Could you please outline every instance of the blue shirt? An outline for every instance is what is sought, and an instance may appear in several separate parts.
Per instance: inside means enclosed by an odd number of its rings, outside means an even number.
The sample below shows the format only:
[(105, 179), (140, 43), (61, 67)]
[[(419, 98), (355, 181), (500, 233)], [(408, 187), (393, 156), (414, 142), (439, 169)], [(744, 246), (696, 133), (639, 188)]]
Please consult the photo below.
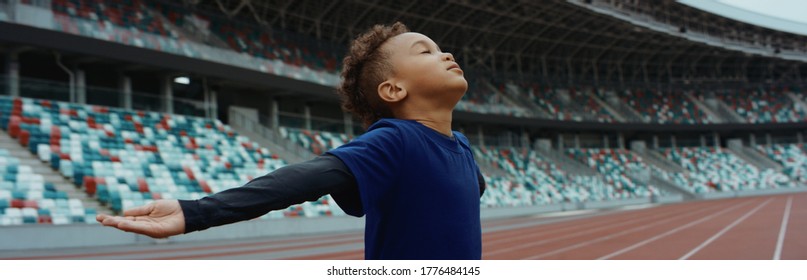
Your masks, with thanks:
[(361, 200), (361, 208), (339, 204), (348, 213), (354, 215), (366, 214), (365, 241), (365, 259), (481, 259), (480, 190), (478, 178), (479, 170), (474, 160), (467, 138), (459, 132), (453, 132), (453, 140), (415, 121), (394, 119), (382, 119), (371, 126), (365, 134), (342, 146), (328, 152), (343, 161), (356, 178)]

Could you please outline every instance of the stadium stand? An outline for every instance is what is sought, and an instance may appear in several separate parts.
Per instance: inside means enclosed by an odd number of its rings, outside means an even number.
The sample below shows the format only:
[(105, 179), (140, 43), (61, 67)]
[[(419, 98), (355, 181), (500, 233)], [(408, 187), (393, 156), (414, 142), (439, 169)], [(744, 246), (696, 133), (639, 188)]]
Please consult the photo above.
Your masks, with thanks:
[[(491, 147), (475, 147), (474, 152), (477, 160), (491, 162), (508, 173), (513, 179), (524, 187), (516, 188), (510, 187), (509, 197), (521, 198), (523, 197), (532, 199), (531, 205), (538, 205), (554, 203), (569, 202), (601, 201), (621, 198), (614, 189), (597, 176), (572, 175), (565, 172), (556, 165), (534, 151), (525, 151), (517, 148)], [(507, 184), (502, 183), (497, 185), (494, 179), (494, 187)], [(508, 197), (499, 194), (497, 197)]]
[(64, 14), (72, 17), (95, 21), (102, 29), (107, 25), (111, 24), (130, 29), (134, 29), (155, 34), (175, 38), (180, 36), (175, 32), (170, 32), (165, 23), (160, 18), (155, 16), (151, 10), (147, 8), (144, 2), (139, 0), (107, 2), (103, 1), (81, 0), (53, 0), (51, 3), (53, 11), (59, 14)]
[(547, 115), (552, 119), (567, 121), (583, 121), (614, 122), (616, 121), (610, 113), (594, 97), (588, 94), (588, 90), (584, 90), (572, 88), (566, 89), (555, 89), (547, 87), (543, 87), (539, 84), (527, 82), (516, 83), (511, 81), (497, 83), (499, 89), (503, 92), (510, 92), (534, 103)]
[(605, 181), (615, 189), (616, 196), (621, 198), (638, 197), (647, 197), (653, 195), (661, 195), (661, 191), (655, 187), (646, 183), (649, 180), (637, 180), (642, 172), (649, 172), (649, 167), (640, 157), (624, 149), (603, 149), (582, 148), (578, 149), (567, 149), (567, 154), (572, 157), (584, 163), (600, 172), (605, 177)]
[(756, 148), (784, 166), (783, 173), (796, 182), (802, 184), (807, 183), (807, 154), (805, 151), (804, 144), (774, 144), (769, 146), (761, 145), (756, 146)]
[[(77, 0), (56, 0), (51, 2), (58, 28), (66, 32), (76, 33), (107, 40), (165, 51), (247, 67), (304, 80), (334, 85), (338, 82), (333, 74), (338, 71), (338, 60), (335, 56), (344, 52), (291, 33), (206, 13), (184, 9), (177, 4), (138, 0), (107, 3), (103, 1)], [(528, 108), (513, 102), (483, 85), (472, 82), (466, 95), (457, 107), (458, 110), (487, 114), (494, 114), (523, 117), (539, 117), (568, 121), (615, 122), (614, 116), (596, 99), (605, 100), (604, 94), (597, 90), (596, 98), (580, 88), (557, 88), (550, 89), (527, 83), (516, 85), (523, 97), (533, 101), (541, 110), (533, 112)], [(712, 117), (706, 114), (679, 92), (669, 94), (657, 90), (631, 89), (620, 95), (622, 100), (644, 116), (645, 120), (652, 123), (689, 124), (704, 124), (717, 122)], [(792, 108), (791, 103), (777, 95), (750, 92), (748, 97), (733, 98), (730, 94), (718, 94), (722, 99), (751, 123), (760, 123), (790, 121), (807, 117), (807, 113), (800, 107)], [(202, 40), (185, 32), (194, 22), (204, 22), (193, 27), (218, 38), (232, 54), (211, 48), (219, 45), (208, 40)], [(774, 105), (767, 109), (755, 103), (785, 101), (784, 105)], [(491, 78), (497, 89), (504, 90), (504, 85)], [(254, 59), (245, 59), (237, 54), (246, 54)], [(750, 98), (757, 98), (761, 101), (746, 102)], [(324, 71), (333, 75), (323, 75), (316, 71)]]
[[(672, 93), (655, 90), (638, 90), (626, 90), (619, 96), (622, 102), (631, 106), (635, 111), (640, 113), (646, 121), (653, 123), (672, 124), (706, 124), (715, 122), (710, 116), (702, 111), (681, 92), (674, 92)], [(599, 98), (606, 98), (603, 92), (598, 92)]]
[(786, 92), (772, 90), (756, 89), (751, 90), (743, 90), (733, 91), (727, 90), (715, 92), (715, 96), (724, 102), (739, 115), (744, 118), (750, 123), (769, 123), (798, 122), (807, 120), (807, 112), (804, 108), (793, 102)]
[(536, 115), (520, 105), (515, 104), (511, 101), (505, 101), (506, 97), (504, 96), (484, 80), (480, 79), (468, 78), (468, 89), (466, 93), (457, 105), (455, 109), (459, 110), (487, 114), (494, 114), (521, 117), (526, 117)]
[(690, 183), (685, 185), (697, 192), (730, 191), (781, 188), (794, 186), (792, 180), (780, 172), (770, 169), (760, 170), (756, 167), (744, 161), (729, 151), (712, 147), (683, 147), (679, 148), (667, 148), (659, 151), (669, 159), (679, 164), (689, 171)]
[(8, 150), (0, 149), (0, 175), (2, 179), (0, 183), (0, 225), (45, 224), (94, 223), (96, 210), (92, 208), (85, 208), (80, 200), (68, 197), (67, 193), (56, 190), (53, 184), (45, 181), (42, 176), (33, 172), (30, 166), (20, 164), (20, 160), (10, 155)]
[(302, 129), (284, 127), (280, 127), (279, 131), (282, 136), (310, 150), (315, 155), (320, 155), (330, 150), (340, 146), (348, 142), (350, 138), (345, 134), (328, 132), (326, 131), (314, 131)]
[[(64, 176), (70, 178), (88, 194), (92, 195), (115, 211), (142, 205), (159, 198), (193, 199), (241, 185), (252, 179), (285, 165), (283, 160), (277, 158), (268, 150), (235, 133), (227, 126), (216, 120), (138, 111), (129, 111), (113, 108), (19, 98), (15, 99), (2, 99), (5, 103), (14, 105), (4, 107), (3, 116), (11, 115), (8, 130), (11, 135), (30, 135), (27, 145), (32, 152)], [(304, 216), (308, 217), (343, 214), (328, 195), (319, 201), (292, 206), (285, 210), (271, 212), (263, 217)]]

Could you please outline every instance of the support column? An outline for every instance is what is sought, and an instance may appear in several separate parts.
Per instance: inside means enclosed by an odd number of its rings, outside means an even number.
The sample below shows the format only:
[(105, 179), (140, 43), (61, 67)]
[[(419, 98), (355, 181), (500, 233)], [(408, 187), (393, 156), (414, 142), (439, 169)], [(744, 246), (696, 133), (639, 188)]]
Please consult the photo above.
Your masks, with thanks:
[(271, 106), (271, 128), (276, 131), (279, 131), (279, 103), (276, 99), (272, 99)]
[(353, 133), (353, 122), (351, 114), (347, 112), (343, 112), (343, 116), (345, 133), (349, 138), (353, 138), (354, 134)]
[(132, 110), (132, 88), (131, 77), (122, 75), (119, 80), (119, 85), (122, 95), (120, 96), (119, 105), (123, 108), (127, 110)]
[(210, 96), (210, 107), (209, 109), (210, 113), (210, 118), (214, 119), (218, 119), (218, 114), (217, 91), (213, 89), (209, 90)]
[(671, 135), (671, 148), (675, 149), (677, 148), (676, 137), (673, 135)]
[(19, 86), (19, 64), (18, 55), (16, 52), (12, 52), (6, 55), (7, 63), (6, 67), (7, 71), (7, 88), (8, 94), (12, 97), (20, 97)]
[(169, 76), (165, 76), (163, 79), (161, 91), (161, 101), (163, 104), (162, 108), (165, 113), (172, 114), (174, 113), (173, 102), (172, 78)]
[(797, 136), (797, 144), (802, 145), (803, 143), (803, 136), (802, 132), (798, 132), (796, 136)]
[(522, 148), (529, 148), (530, 146), (529, 136), (527, 132), (525, 132), (527, 131), (522, 129), (522, 135), (521, 140)]
[(563, 134), (558, 134), (557, 139), (558, 137), (558, 147), (559, 151), (563, 152), (564, 150), (564, 139)]
[(714, 147), (717, 149), (721, 148), (720, 147), (720, 138), (718, 134), (719, 133), (714, 132), (713, 135)]
[(619, 149), (624, 150), (625, 148), (625, 143), (624, 134), (622, 133), (618, 133), (618, 140), (617, 138), (618, 143), (617, 144)]
[(757, 145), (756, 137), (753, 133), (749, 135), (749, 143), (752, 147)]
[(210, 90), (207, 83), (207, 79), (208, 78), (204, 77), (200, 80), (202, 80), (203, 102), (204, 114), (205, 118), (212, 118), (210, 107)]
[(701, 134), (700, 137), (700, 147), (705, 148), (707, 147), (706, 140), (706, 139), (705, 135)]
[(312, 130), (311, 113), (310, 106), (307, 104), (305, 104), (304, 107), (304, 113), (305, 129), (308, 130)]
[(580, 139), (579, 134), (575, 134), (574, 137), (574, 146), (576, 149), (580, 149)]
[(770, 133), (766, 133), (766, 145), (770, 146), (771, 144), (772, 146), (772, 138)]
[(607, 149), (611, 149), (610, 148), (609, 138), (607, 134), (603, 134), (603, 148)]
[(85, 73), (82, 69), (76, 68), (74, 69), (76, 84), (76, 98), (75, 102), (79, 104), (87, 104), (87, 99), (86, 80)]
[(653, 135), (652, 139), (653, 149), (658, 150), (660, 145), (659, 144), (659, 139), (658, 135)]

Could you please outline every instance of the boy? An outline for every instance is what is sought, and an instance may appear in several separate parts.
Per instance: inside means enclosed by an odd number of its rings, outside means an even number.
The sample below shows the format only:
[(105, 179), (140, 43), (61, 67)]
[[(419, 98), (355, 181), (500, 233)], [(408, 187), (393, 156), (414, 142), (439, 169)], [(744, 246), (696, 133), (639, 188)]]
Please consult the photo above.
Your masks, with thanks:
[(353, 41), (348, 56), (343, 60), (342, 83), (337, 90), (343, 99), (343, 108), (360, 118), (368, 129), (366, 133), (350, 142), (310, 161), (285, 167), (251, 181), (241, 187), (231, 189), (197, 200), (162, 200), (124, 212), (125, 218), (102, 215), (96, 217), (103, 225), (160, 238), (254, 218), (266, 213), (306, 201), (313, 201), (329, 193), (347, 214), (355, 216), (367, 215), (365, 231), (365, 259), (481, 259), (481, 236), (479, 199), (485, 189), (484, 180), (475, 162), (467, 140), (461, 133), (451, 131), (452, 110), (468, 88), (467, 82), (452, 55), (444, 52), (427, 36), (410, 32), (401, 22), (389, 26), (377, 25)]

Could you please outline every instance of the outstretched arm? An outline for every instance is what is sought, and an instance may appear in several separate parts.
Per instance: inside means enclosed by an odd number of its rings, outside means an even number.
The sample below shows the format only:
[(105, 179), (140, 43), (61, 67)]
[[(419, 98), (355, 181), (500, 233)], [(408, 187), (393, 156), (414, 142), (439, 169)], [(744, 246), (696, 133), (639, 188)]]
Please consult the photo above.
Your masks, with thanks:
[(358, 197), (355, 179), (347, 167), (337, 157), (326, 154), (309, 161), (284, 167), (268, 174), (254, 179), (241, 187), (229, 189), (198, 200), (159, 200), (147, 205), (124, 211), (124, 217), (98, 215), (97, 220), (106, 226), (111, 226), (126, 231), (133, 232), (159, 238), (206, 229), (210, 227), (256, 218), (270, 211), (282, 209), (307, 201), (314, 201), (327, 194)]

